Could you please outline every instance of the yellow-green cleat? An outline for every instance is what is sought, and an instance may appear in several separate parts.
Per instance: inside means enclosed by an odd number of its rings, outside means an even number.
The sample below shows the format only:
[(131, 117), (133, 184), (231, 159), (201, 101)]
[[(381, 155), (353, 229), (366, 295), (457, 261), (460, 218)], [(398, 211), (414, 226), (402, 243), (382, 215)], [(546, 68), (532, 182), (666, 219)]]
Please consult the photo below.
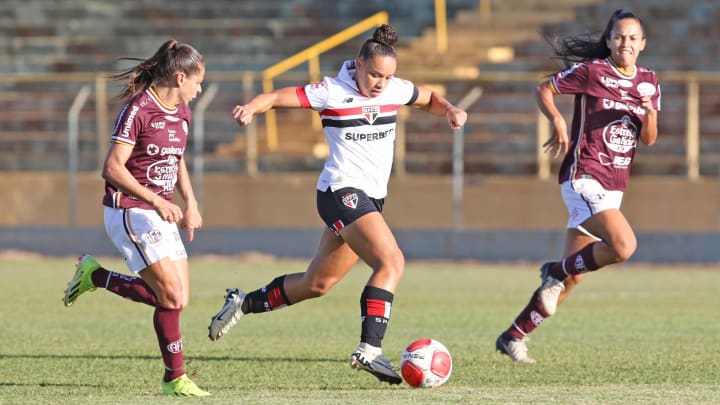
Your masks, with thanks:
[(198, 397), (203, 396), (209, 396), (210, 393), (199, 388), (193, 381), (188, 378), (186, 374), (185, 374), (171, 381), (162, 383), (162, 392), (164, 395), (185, 396), (194, 396)]
[(80, 295), (88, 291), (94, 291), (96, 288), (92, 281), (92, 273), (102, 266), (91, 256), (86, 254), (79, 258), (79, 260), (76, 266), (76, 271), (73, 277), (68, 284), (63, 300), (65, 306), (70, 307)]

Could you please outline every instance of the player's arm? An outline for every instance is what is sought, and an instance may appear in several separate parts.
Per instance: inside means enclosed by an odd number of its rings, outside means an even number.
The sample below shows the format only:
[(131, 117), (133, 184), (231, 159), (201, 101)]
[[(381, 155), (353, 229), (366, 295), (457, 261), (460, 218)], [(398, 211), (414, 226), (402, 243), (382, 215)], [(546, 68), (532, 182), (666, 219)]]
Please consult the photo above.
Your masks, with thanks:
[(442, 116), (444, 115), (447, 119), (449, 126), (454, 130), (461, 128), (465, 123), (467, 119), (467, 113), (463, 110), (456, 107), (441, 95), (434, 91), (426, 87), (421, 86), (417, 86), (418, 96), (412, 105), (425, 110), (435, 115)]
[(188, 233), (188, 240), (191, 242), (194, 238), (194, 231), (202, 226), (202, 218), (200, 214), (198, 204), (193, 190), (189, 172), (186, 164), (185, 159), (180, 159), (178, 163), (178, 174), (176, 186), (178, 192), (185, 203), (185, 209), (183, 218), (181, 222), (181, 228), (186, 228)]
[(265, 93), (260, 94), (255, 97), (248, 103), (244, 105), (236, 105), (233, 110), (233, 118), (241, 125), (247, 125), (251, 123), (254, 115), (266, 112), (272, 108), (302, 108), (301, 103), (297, 93), (297, 87), (286, 87), (280, 89)]
[(123, 193), (127, 195), (133, 196), (151, 205), (157, 211), (161, 218), (169, 222), (176, 222), (181, 220), (183, 214), (179, 207), (171, 202), (166, 200), (143, 186), (135, 179), (127, 168), (126, 164), (130, 157), (132, 152), (132, 146), (120, 143), (112, 142), (110, 147), (103, 166), (102, 177), (117, 188)]
[(642, 124), (640, 134), (640, 139), (645, 145), (650, 146), (654, 144), (657, 138), (658, 133), (657, 126), (657, 117), (658, 111), (654, 108), (650, 96), (642, 96), (641, 105), (646, 110), (646, 116), (644, 121)]
[(557, 108), (554, 99), (556, 93), (551, 81), (546, 81), (537, 85), (535, 91), (537, 105), (541, 112), (549, 119), (553, 126), (553, 136), (543, 144), (544, 150), (546, 152), (550, 151), (555, 158), (566, 153), (568, 149), (568, 144), (567, 125), (563, 116)]

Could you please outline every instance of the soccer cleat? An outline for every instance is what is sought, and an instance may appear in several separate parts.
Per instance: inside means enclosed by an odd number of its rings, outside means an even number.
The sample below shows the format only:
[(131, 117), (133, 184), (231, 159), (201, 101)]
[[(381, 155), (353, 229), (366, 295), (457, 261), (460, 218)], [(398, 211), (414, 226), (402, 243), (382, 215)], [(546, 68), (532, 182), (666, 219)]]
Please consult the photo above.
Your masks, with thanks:
[(193, 381), (188, 378), (185, 373), (181, 376), (168, 382), (162, 382), (162, 393), (165, 395), (183, 396), (194, 397), (209, 396), (210, 393), (199, 388)]
[(216, 315), (211, 318), (211, 322), (208, 328), (209, 332), (208, 337), (213, 341), (217, 340), (228, 332), (231, 327), (235, 325), (240, 318), (245, 314), (242, 311), (242, 305), (245, 299), (246, 293), (236, 288), (226, 290), (225, 302), (221, 310)]
[(502, 334), (496, 339), (496, 350), (508, 356), (512, 361), (531, 364), (537, 361), (527, 355), (528, 350), (526, 344), (527, 338), (523, 339), (518, 339), (513, 337), (507, 338)]
[(381, 349), (366, 345), (362, 344), (350, 355), (350, 366), (355, 369), (367, 371), (376, 377), (382, 382), (386, 382), (390, 384), (399, 384), (403, 381), (401, 376), (397, 373), (388, 359), (383, 356)]
[(68, 284), (63, 300), (65, 306), (70, 307), (80, 295), (88, 291), (94, 291), (97, 287), (93, 284), (91, 276), (94, 271), (101, 267), (99, 263), (91, 256), (87, 254), (81, 256), (76, 266), (76, 271), (73, 277)]
[(544, 312), (549, 316), (554, 315), (556, 311), (560, 294), (564, 291), (565, 287), (564, 282), (553, 277), (550, 273), (550, 268), (553, 262), (547, 262), (540, 267), (542, 284), (538, 292), (540, 303)]

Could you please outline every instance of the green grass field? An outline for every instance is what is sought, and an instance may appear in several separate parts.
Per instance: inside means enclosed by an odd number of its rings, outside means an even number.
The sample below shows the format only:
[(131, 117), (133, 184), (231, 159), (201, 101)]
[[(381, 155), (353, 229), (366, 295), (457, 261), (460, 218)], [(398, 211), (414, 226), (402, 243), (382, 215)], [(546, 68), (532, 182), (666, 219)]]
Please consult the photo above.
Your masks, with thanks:
[[(370, 270), (360, 265), (326, 296), (275, 312), (245, 317), (226, 337), (215, 343), (206, 338), (209, 318), (221, 307), (225, 287), (257, 288), (281, 273), (303, 271), (306, 263), (285, 261), (250, 263), (234, 260), (192, 259), (192, 304), (183, 312), (182, 325), (188, 374), (213, 396), (184, 400), (159, 395), (163, 370), (153, 330), (151, 309), (101, 290), (81, 296), (72, 309), (62, 306), (62, 291), (73, 272), (74, 258), (0, 260), (0, 275), (5, 286), (0, 297), (0, 404), (71, 403), (75, 404), (244, 403), (281, 404), (446, 404), (531, 403), (611, 404), (642, 403), (673, 404), (720, 403), (720, 271), (716, 268), (680, 266), (655, 270), (648, 266), (621, 265), (590, 275), (553, 317), (532, 334), (529, 353), (539, 361), (533, 365), (515, 364), (494, 351), (495, 337), (512, 322), (539, 283), (536, 266), (438, 263), (409, 263), (396, 296), (392, 318), (384, 344), (385, 355), (397, 362), (405, 345), (416, 338), (431, 337), (443, 342), (453, 354), (454, 370), (448, 384), (432, 391), (382, 384), (369, 374), (351, 369), (346, 361), (359, 340), (359, 295)], [(125, 271), (119, 259), (102, 259), (106, 267)]]

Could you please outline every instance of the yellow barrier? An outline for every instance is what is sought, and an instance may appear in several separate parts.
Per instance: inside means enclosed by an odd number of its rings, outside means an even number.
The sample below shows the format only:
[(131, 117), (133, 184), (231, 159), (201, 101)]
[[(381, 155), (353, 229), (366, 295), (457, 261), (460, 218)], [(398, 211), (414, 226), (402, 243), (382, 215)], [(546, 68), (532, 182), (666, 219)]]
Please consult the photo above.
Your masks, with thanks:
[[(273, 79), (283, 73), (305, 62), (309, 63), (309, 77), (311, 82), (319, 81), (320, 77), (319, 68), (319, 55), (377, 26), (388, 23), (389, 17), (387, 12), (383, 11), (375, 14), (330, 37), (311, 46), (266, 69), (262, 72), (263, 92), (273, 91)], [(278, 146), (276, 116), (274, 110), (270, 110), (265, 114), (266, 124), (267, 145), (270, 150), (277, 150)], [(313, 125), (317, 130), (320, 126), (319, 117), (313, 114)]]
[[(700, 156), (702, 151), (700, 147), (700, 120), (713, 117), (701, 116), (699, 101), (701, 90), (705, 84), (720, 84), (720, 72), (672, 71), (660, 71), (658, 74), (663, 84), (683, 84), (686, 89), (685, 97), (671, 100), (670, 104), (682, 104), (686, 105), (685, 136), (687, 179), (696, 180), (700, 177)], [(110, 130), (111, 118), (108, 113), (108, 88), (107, 73), (99, 72), (81, 72), (75, 73), (23, 74), (0, 74), (0, 84), (77, 83), (94, 84), (95, 94), (95, 114), (98, 150), (97, 161), (102, 163), (107, 145), (107, 136)], [(488, 83), (535, 83), (549, 72), (538, 71), (520, 72), (480, 72), (471, 78), (451, 72), (440, 72), (428, 70), (404, 71), (403, 77), (416, 82), (449, 84), (458, 83), (481, 86)], [(262, 77), (259, 72), (243, 71), (241, 72), (209, 72), (206, 76), (206, 83), (235, 83), (239, 82), (243, 84), (243, 97), (249, 98), (256, 82)], [(257, 173), (257, 151), (253, 129), (249, 129), (247, 145), (248, 173)], [(549, 134), (549, 122), (538, 114), (537, 125), (538, 144), (542, 144)], [(549, 169), (546, 154), (538, 153), (539, 177), (547, 177)], [(285, 76), (294, 80), (301, 80), (305, 75), (298, 72), (289, 72)], [(400, 149), (404, 140), (398, 139)]]

